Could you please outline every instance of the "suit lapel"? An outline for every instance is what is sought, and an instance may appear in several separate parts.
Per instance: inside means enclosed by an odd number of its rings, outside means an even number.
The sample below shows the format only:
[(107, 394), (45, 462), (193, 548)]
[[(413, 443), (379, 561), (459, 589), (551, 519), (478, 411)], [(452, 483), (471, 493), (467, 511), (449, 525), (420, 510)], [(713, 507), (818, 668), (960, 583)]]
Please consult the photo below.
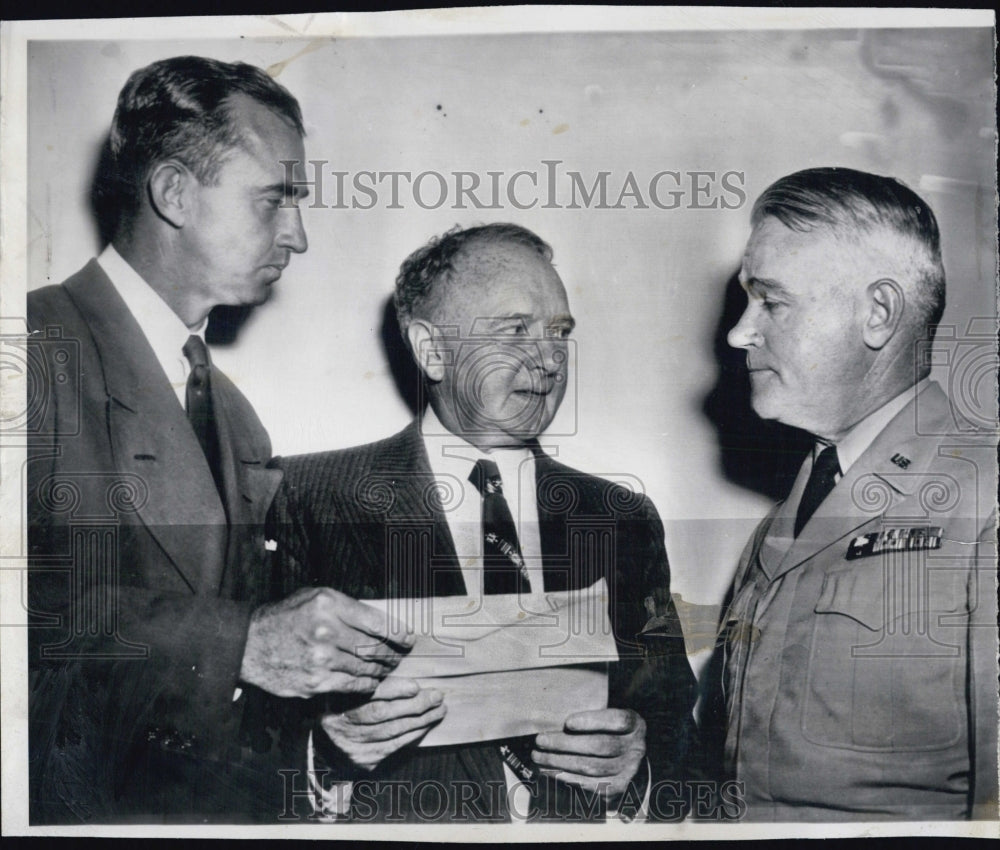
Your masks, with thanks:
[(224, 595), (242, 599), (240, 588), (245, 586), (245, 574), (256, 567), (257, 562), (244, 547), (256, 545), (251, 530), (262, 524), (282, 478), (281, 470), (267, 468), (271, 448), (258, 427), (252, 411), (242, 409), (248, 405), (230, 380), (220, 371), (213, 369), (212, 388), (214, 409), (219, 439), (225, 506), (229, 524), (229, 536), (224, 574), (219, 577)]
[[(418, 576), (418, 587), (399, 573), (400, 560), (386, 558), (388, 571), (387, 592), (390, 597), (409, 595), (463, 595), (467, 592), (452, 537), (443, 512), (434, 499), (433, 477), (418, 422), (414, 421), (392, 441), (391, 448), (372, 464), (370, 480), (364, 482), (365, 489), (388, 487), (391, 498), (385, 517), (389, 528), (410, 526), (418, 532), (431, 524), (431, 550), (423, 564), (430, 574)], [(467, 777), (483, 787), (489, 782), (504, 782), (504, 775), (499, 754), (495, 746), (475, 744), (464, 747), (419, 751), (420, 758), (417, 762), (424, 778), (429, 776), (453, 779), (454, 758), (460, 763)]]
[(534, 446), (536, 499), (542, 560), (544, 588), (545, 592), (556, 592), (568, 590), (570, 586), (570, 562), (568, 548), (566, 513), (557, 514), (549, 510), (549, 506), (558, 503), (552, 496), (557, 492), (561, 492), (561, 488), (569, 488), (578, 501), (581, 495), (568, 476), (568, 469), (556, 463), (537, 447)]
[(226, 516), (205, 457), (184, 412), (140, 327), (96, 261), (92, 261), (81, 274), (66, 283), (66, 290), (88, 322), (101, 362), (107, 395), (107, 426), (116, 467), (124, 476), (136, 476), (146, 488), (145, 498), (140, 499), (137, 513), (151, 534), (155, 537), (188, 585), (197, 593), (215, 589), (223, 568), (226, 542)]
[(787, 497), (773, 508), (766, 519), (767, 525), (766, 532), (757, 536), (758, 546), (754, 554), (760, 567), (768, 578), (772, 578), (779, 573), (790, 550), (795, 544), (794, 529), (796, 510), (810, 474), (812, 462), (810, 455), (803, 462)]
[(281, 470), (268, 468), (271, 451), (270, 443), (252, 408), (230, 379), (222, 372), (213, 368), (213, 395), (220, 438), (225, 444), (224, 472), (229, 473), (231, 481), (226, 484), (226, 495), (234, 517), (245, 522), (262, 522), (280, 484), (283, 474)]
[(388, 558), (388, 594), (395, 596), (416, 594), (429, 596), (462, 595), (466, 590), (452, 537), (442, 510), (436, 499), (433, 476), (416, 420), (402, 432), (394, 446), (374, 463), (370, 486), (390, 489), (392, 498), (386, 513), (387, 527), (401, 534), (412, 533), (419, 534), (430, 526), (430, 553), (425, 552), (427, 575), (409, 577), (399, 574), (404, 559)]
[(776, 566), (781, 560), (773, 560), (773, 566), (769, 569), (764, 557), (767, 550), (769, 536), (777, 520), (778, 515), (785, 503), (778, 503), (757, 527), (749, 543), (745, 548), (738, 565), (732, 585), (733, 591), (738, 591), (752, 573), (754, 566), (758, 564), (768, 578), (772, 577)]

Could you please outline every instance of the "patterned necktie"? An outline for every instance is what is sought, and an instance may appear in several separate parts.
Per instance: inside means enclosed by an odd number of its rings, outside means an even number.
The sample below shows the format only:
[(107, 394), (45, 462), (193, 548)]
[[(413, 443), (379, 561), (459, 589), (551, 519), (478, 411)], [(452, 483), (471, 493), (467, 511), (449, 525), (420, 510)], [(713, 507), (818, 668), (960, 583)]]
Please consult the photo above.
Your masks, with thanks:
[(482, 497), (483, 566), (484, 570), (483, 586), (485, 594), (529, 593), (530, 589), (513, 519), (502, 489), (502, 482), (496, 462), (488, 460), (478, 460), (468, 479), (476, 486)]
[[(530, 589), (512, 515), (503, 493), (501, 477), (496, 463), (488, 460), (479, 460), (468, 477), (482, 496), (483, 565), (484, 569), (483, 586), (485, 594), (512, 593), (516, 592), (529, 593)], [(537, 791), (538, 770), (530, 758), (535, 735), (508, 738), (497, 745), (499, 754), (518, 780), (528, 786), (533, 795)]]
[(215, 420), (211, 384), (211, 367), (206, 346), (201, 337), (197, 335), (190, 335), (183, 348), (183, 352), (189, 363), (191, 368), (186, 387), (186, 409), (189, 420), (202, 448), (220, 494), (223, 493), (218, 435)]
[(824, 449), (815, 460), (811, 473), (802, 496), (798, 510), (794, 527), (794, 536), (798, 537), (802, 529), (816, 510), (836, 484), (836, 475), (840, 473), (839, 460), (835, 446), (831, 445)]

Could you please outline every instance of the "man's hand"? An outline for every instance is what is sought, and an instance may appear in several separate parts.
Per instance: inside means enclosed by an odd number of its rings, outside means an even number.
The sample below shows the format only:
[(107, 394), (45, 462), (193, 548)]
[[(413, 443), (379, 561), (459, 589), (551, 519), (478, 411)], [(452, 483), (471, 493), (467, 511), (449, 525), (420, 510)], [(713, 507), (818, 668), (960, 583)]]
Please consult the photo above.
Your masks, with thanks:
[(566, 718), (563, 732), (544, 732), (537, 735), (531, 757), (544, 774), (554, 776), (560, 781), (577, 785), (587, 790), (603, 794), (606, 800), (613, 802), (624, 794), (629, 782), (641, 767), (646, 751), (645, 739), (646, 727), (644, 720), (634, 711), (626, 709), (604, 709), (574, 713)]
[(369, 702), (341, 714), (327, 714), (322, 719), (322, 726), (332, 742), (355, 766), (370, 771), (389, 755), (426, 734), (430, 727), (442, 719), (446, 713), (442, 692), (434, 690), (421, 690), (416, 681), (410, 679), (388, 678), (380, 684)]
[(252, 613), (240, 676), (241, 680), (281, 697), (308, 697), (329, 692), (369, 694), (399, 662), (401, 654), (412, 648), (414, 640), (394, 619), (387, 624), (383, 615), (360, 602), (329, 588), (305, 588), (276, 603), (261, 606)]

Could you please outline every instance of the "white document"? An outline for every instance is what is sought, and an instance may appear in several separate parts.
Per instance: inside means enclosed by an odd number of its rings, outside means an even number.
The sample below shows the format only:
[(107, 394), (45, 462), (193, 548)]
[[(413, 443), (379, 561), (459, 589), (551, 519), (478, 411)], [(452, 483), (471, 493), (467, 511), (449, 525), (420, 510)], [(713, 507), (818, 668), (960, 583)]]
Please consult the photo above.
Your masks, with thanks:
[(607, 664), (618, 659), (608, 612), (608, 591), (604, 578), (587, 589), (526, 596), (510, 595), (362, 601), (402, 621), (418, 636), (414, 647), (391, 675), (416, 679), (422, 687), (443, 691), (448, 715), (422, 739), (419, 746), (437, 746), (487, 740), (561, 729), (566, 716), (574, 712), (606, 708), (608, 689)]

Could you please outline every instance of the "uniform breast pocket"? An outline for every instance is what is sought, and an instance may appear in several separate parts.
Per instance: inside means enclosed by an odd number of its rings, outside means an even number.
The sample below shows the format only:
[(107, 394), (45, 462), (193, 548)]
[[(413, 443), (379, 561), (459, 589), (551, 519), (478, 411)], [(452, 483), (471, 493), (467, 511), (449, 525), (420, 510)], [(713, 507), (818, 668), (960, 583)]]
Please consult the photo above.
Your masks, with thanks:
[(871, 558), (853, 569), (827, 574), (813, 612), (813, 626), (802, 714), (802, 734), (818, 745), (868, 751), (915, 752), (947, 748), (961, 741), (965, 730), (965, 573), (959, 570), (930, 570), (925, 563), (894, 563), (892, 558)]

